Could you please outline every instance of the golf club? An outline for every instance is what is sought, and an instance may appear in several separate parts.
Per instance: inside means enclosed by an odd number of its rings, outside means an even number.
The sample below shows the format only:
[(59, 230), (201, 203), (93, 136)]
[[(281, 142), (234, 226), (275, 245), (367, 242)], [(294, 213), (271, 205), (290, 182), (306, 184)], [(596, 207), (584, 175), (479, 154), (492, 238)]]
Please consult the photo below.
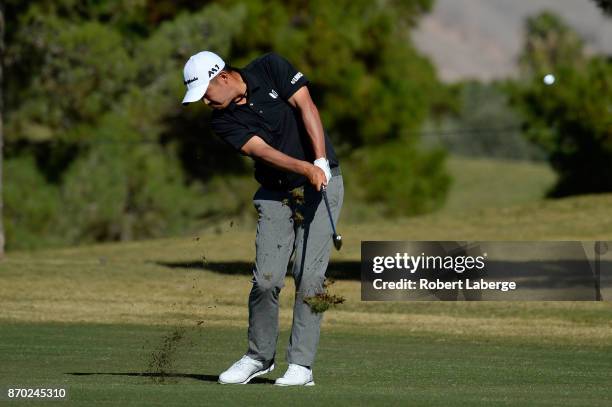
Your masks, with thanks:
[(342, 239), (341, 235), (337, 234), (333, 219), (326, 192), (326, 187), (324, 184), (321, 188), (321, 190), (325, 203), (331, 224), (332, 229), (333, 233), (333, 243), (336, 250), (340, 250), (342, 246)]
[(601, 294), (600, 271), (600, 267), (601, 255), (606, 254), (608, 250), (608, 246), (606, 242), (597, 241), (594, 248), (596, 256), (595, 267), (595, 301), (604, 301)]

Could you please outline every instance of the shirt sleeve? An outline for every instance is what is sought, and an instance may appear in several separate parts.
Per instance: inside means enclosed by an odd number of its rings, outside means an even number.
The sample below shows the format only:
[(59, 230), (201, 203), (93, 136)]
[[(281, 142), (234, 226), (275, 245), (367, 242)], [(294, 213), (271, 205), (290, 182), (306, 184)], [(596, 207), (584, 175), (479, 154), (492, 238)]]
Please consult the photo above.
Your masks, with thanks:
[(213, 116), (211, 123), (211, 127), (215, 134), (221, 138), (225, 142), (242, 155), (247, 155), (240, 150), (252, 136), (256, 134), (250, 131), (249, 131), (247, 127), (242, 125), (239, 123), (228, 120), (221, 117), (217, 117)]
[(283, 57), (275, 53), (271, 53), (267, 55), (266, 60), (273, 82), (277, 88), (281, 97), (285, 100), (287, 100), (301, 87), (309, 83), (309, 81), (303, 73), (299, 71), (287, 60)]

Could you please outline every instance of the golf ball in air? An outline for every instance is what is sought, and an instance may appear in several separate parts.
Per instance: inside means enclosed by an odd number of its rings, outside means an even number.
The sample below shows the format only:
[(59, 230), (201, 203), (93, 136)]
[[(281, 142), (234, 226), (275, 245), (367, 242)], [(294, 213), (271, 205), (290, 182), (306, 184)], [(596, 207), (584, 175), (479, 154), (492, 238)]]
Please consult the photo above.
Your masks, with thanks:
[(548, 74), (544, 76), (543, 80), (546, 85), (550, 85), (554, 84), (555, 80), (555, 76), (552, 74)]

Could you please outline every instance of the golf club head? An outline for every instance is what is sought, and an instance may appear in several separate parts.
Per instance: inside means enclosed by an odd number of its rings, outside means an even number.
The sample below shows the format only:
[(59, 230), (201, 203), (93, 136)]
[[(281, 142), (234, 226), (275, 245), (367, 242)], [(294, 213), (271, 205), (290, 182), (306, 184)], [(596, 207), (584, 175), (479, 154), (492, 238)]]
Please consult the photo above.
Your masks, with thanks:
[(342, 239), (341, 235), (339, 235), (335, 234), (333, 237), (333, 243), (336, 250), (340, 250), (342, 246)]
[(595, 250), (596, 254), (601, 255), (606, 254), (608, 250), (608, 246), (607, 243), (602, 241), (599, 241), (595, 243)]

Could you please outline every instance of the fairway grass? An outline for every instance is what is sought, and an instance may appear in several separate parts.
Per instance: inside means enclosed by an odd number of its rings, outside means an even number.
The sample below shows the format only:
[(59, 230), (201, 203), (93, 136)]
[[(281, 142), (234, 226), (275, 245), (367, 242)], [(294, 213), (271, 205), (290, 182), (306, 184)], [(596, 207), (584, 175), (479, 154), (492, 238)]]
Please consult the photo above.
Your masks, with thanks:
[(456, 214), (486, 208), (499, 208), (538, 201), (545, 197), (547, 192), (551, 189), (556, 179), (556, 175), (547, 162), (535, 162), (511, 160), (450, 156), (447, 162), (447, 168), (453, 179), (447, 200), (443, 208), (443, 212)]
[[(446, 162), (447, 171), (452, 180), (445, 202), (439, 212), (446, 215), (460, 216), (486, 209), (504, 208), (541, 201), (553, 186), (558, 177), (546, 162), (535, 162), (515, 160), (469, 157), (450, 155)], [(349, 175), (355, 170), (351, 167), (359, 163), (342, 163), (345, 174), (345, 203), (342, 209), (342, 218), (351, 222), (369, 222), (380, 221), (385, 210), (384, 204), (365, 201), (363, 186)]]
[[(612, 240), (612, 195), (597, 195), (552, 201), (546, 200), (507, 207), (482, 209), (456, 216), (444, 213), (394, 221), (339, 226), (346, 243), (341, 252), (334, 252), (328, 274), (338, 277), (329, 291), (345, 297), (347, 302), (324, 313), (320, 346), (315, 365), (315, 388), (278, 388), (263, 378), (248, 386), (223, 386), (216, 383), (217, 375), (246, 352), (247, 304), (254, 253), (254, 230), (237, 225), (180, 238), (25, 252), (11, 252), (0, 263), (0, 386), (66, 385), (74, 405), (227, 405), (252, 403), (311, 405), (325, 404), (460, 405), (611, 406), (609, 385), (612, 372), (612, 302), (360, 302), (360, 241), (368, 240)], [(150, 357), (177, 326), (187, 333), (177, 346), (169, 380), (157, 385), (149, 374)], [(281, 336), (277, 348), (277, 369), (267, 377), (278, 378), (287, 366), (284, 359), (294, 295), (293, 279), (288, 275), (280, 299)]]
[(47, 323), (43, 324), (3, 323), (0, 327), (0, 383), (7, 385), (32, 386), (51, 385), (68, 388), (71, 404), (92, 406), (131, 405), (137, 406), (202, 405), (241, 405), (264, 402), (268, 405), (315, 405), (520, 406), (528, 405), (549, 406), (608, 406), (612, 401), (608, 386), (612, 371), (609, 357), (612, 347), (522, 344), (501, 340), (459, 339), (451, 335), (406, 335), (385, 331), (363, 329), (342, 331), (324, 329), (314, 369), (316, 387), (291, 388), (272, 386), (272, 380), (282, 375), (285, 368), (284, 349), (289, 336), (285, 329), (280, 335), (276, 370), (243, 386), (219, 385), (216, 377), (246, 350), (245, 329), (202, 325), (187, 331), (188, 344), (179, 349), (171, 371), (164, 384), (156, 384), (147, 370), (147, 357), (166, 332), (165, 327), (136, 325)]

